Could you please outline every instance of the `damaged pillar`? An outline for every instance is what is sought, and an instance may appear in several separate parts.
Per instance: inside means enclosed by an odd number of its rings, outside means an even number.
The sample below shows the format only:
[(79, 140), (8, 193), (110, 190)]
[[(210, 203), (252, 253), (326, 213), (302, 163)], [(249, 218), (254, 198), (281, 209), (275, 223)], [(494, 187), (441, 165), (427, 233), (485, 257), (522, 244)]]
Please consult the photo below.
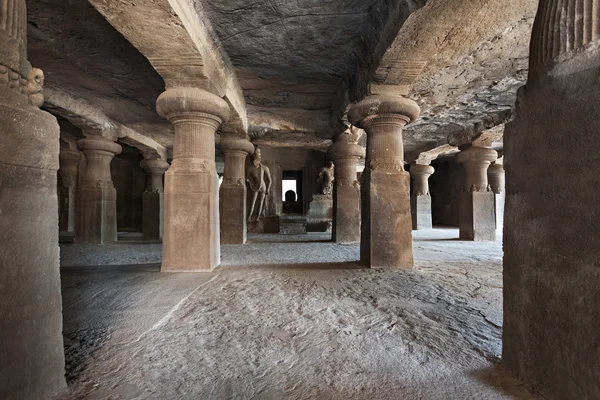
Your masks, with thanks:
[(387, 95), (380, 95), (369, 97), (352, 107), (348, 115), (350, 122), (354, 125), (364, 129), (367, 134), (367, 152), (366, 165), (363, 174), (362, 190), (361, 261), (364, 265), (376, 268), (394, 268), (411, 269), (414, 265), (412, 246), (412, 227), (410, 207), (410, 176), (404, 169), (403, 139), (402, 134), (404, 126), (418, 117), (420, 110), (416, 102), (399, 96)]
[[(67, 205), (66, 220), (62, 226), (60, 226), (60, 230), (66, 232), (75, 232), (76, 206), (76, 196), (79, 165), (81, 154), (79, 151), (71, 150), (60, 150), (59, 157), (60, 167), (58, 172), (61, 178), (62, 185), (67, 189), (67, 197), (66, 195)], [(58, 206), (62, 207), (65, 205), (60, 205)]]
[(245, 163), (247, 155), (254, 153), (254, 146), (248, 139), (228, 136), (223, 136), (221, 140), (220, 146), (225, 156), (224, 174), (223, 181), (220, 187), (219, 195), (219, 205), (220, 225), (221, 243), (226, 244), (242, 244), (246, 243), (247, 237), (247, 223), (246, 212), (247, 190), (245, 180)]
[(531, 39), (529, 75), (526, 86), (518, 90), (514, 120), (506, 125), (504, 140), (506, 179), (506, 202), (504, 224), (504, 238), (503, 285), (504, 289), (503, 348), (503, 364), (529, 383), (547, 399), (600, 399), (600, 210), (598, 206), (600, 185), (599, 163), (600, 143), (598, 132), (600, 121), (600, 0), (546, 0), (540, 1)]
[(142, 196), (142, 220), (143, 236), (144, 240), (158, 241), (162, 239), (163, 233), (164, 197), (163, 180), (164, 172), (170, 167), (167, 162), (160, 159), (145, 159), (140, 164), (147, 174), (147, 186)]
[(53, 398), (66, 391), (62, 326), (58, 236), (57, 172), (59, 168), (59, 125), (52, 115), (39, 109), (43, 102), (43, 72), (27, 62), (27, 17), (25, 0), (4, 0), (0, 7), (0, 191), (0, 397), (7, 399), (32, 400)]
[(488, 179), (487, 170), (491, 162), (497, 160), (497, 152), (490, 148), (472, 146), (462, 151), (456, 157), (456, 162), (464, 164), (465, 182), (460, 199), (459, 224), (459, 236), (461, 240), (480, 241), (492, 241), (496, 239), (495, 201), (494, 193), (488, 187)]
[(334, 143), (328, 148), (328, 153), (335, 166), (335, 173), (333, 199), (333, 216), (332, 239), (335, 243), (346, 244), (360, 243), (361, 210), (360, 185), (357, 178), (357, 167), (359, 160), (365, 158), (365, 149), (357, 144), (359, 136), (355, 129), (351, 129), (337, 136)]
[(431, 165), (417, 164), (416, 163), (411, 165), (410, 170), (410, 175), (413, 179), (413, 190), (411, 194), (411, 205), (412, 227), (413, 230), (419, 230), (432, 229), (432, 217), (431, 198), (429, 190), (429, 184), (428, 180), (435, 170)]
[(488, 171), (488, 177), (490, 188), (494, 194), (496, 230), (498, 231), (502, 231), (504, 214), (505, 194), (504, 187), (505, 189), (505, 173), (503, 164), (496, 162), (489, 166)]
[(81, 183), (78, 192), (77, 220), (75, 238), (75, 243), (103, 243), (117, 241), (117, 218), (116, 201), (117, 193), (113, 184), (110, 166), (112, 159), (122, 151), (122, 147), (110, 138), (94, 136), (89, 136), (77, 142), (78, 148), (83, 152), (85, 159), (83, 166)]
[(229, 105), (221, 98), (201, 89), (184, 87), (170, 88), (160, 95), (157, 101), (157, 110), (160, 115), (166, 117), (173, 124), (175, 136), (172, 163), (165, 175), (165, 197), (162, 271), (210, 271), (220, 263), (220, 252), (218, 194), (219, 183), (215, 162), (215, 144), (214, 135), (220, 125), (228, 120), (230, 113)]

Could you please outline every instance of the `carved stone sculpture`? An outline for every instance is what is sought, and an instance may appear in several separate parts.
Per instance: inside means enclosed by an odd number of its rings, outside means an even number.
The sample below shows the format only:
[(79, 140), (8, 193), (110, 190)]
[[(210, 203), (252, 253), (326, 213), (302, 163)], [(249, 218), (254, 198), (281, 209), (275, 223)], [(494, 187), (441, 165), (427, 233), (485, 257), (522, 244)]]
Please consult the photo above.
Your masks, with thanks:
[(33, 68), (30, 72), (28, 78), (27, 86), (27, 90), (29, 97), (29, 103), (34, 106), (41, 107), (44, 103), (43, 84), (44, 86), (44, 75), (43, 71), (37, 68)]
[(256, 219), (257, 221), (264, 217), (266, 213), (265, 197), (269, 194), (272, 182), (269, 168), (265, 166), (261, 163), (261, 151), (257, 148), (254, 154), (252, 164), (248, 170), (246, 176), (246, 181), (250, 190), (252, 191), (252, 197), (250, 209), (248, 215), (248, 221), (251, 221), (253, 215), (256, 207), (256, 203), (258, 198), (258, 206)]
[(318, 183), (322, 184), (321, 188), (321, 192), (326, 195), (332, 195), (333, 190), (334, 174), (334, 163), (331, 161), (329, 161), (328, 165), (322, 168), (319, 174)]

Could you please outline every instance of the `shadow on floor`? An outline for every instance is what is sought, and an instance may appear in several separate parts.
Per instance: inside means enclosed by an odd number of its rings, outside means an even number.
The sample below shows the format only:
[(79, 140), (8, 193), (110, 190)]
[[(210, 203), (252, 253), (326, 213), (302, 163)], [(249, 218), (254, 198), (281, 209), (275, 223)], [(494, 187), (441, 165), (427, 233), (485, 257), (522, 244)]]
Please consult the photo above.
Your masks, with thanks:
[(517, 394), (525, 389), (526, 391), (541, 397), (539, 393), (535, 392), (531, 386), (517, 378), (507, 369), (500, 363), (496, 363), (489, 368), (471, 371), (471, 375), (480, 382), (488, 386), (493, 388), (504, 395), (514, 400), (522, 399), (523, 397)]

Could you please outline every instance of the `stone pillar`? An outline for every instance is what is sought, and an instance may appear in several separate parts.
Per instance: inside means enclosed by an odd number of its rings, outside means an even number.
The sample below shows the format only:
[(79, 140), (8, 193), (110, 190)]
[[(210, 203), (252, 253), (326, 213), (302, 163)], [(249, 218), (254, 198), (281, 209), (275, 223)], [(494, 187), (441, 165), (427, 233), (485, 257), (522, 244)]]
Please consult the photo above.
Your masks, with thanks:
[(491, 162), (497, 160), (497, 152), (493, 149), (472, 146), (456, 155), (456, 162), (464, 164), (465, 180), (465, 185), (461, 194), (460, 203), (459, 221), (460, 239), (474, 241), (493, 241), (496, 237), (495, 202), (494, 193), (488, 189), (488, 179), (487, 170)]
[(229, 136), (222, 136), (220, 146), (225, 156), (224, 175), (219, 194), (220, 229), (221, 243), (226, 244), (242, 244), (246, 243), (247, 237), (247, 222), (246, 213), (247, 191), (245, 180), (245, 163), (247, 155), (254, 153), (254, 146), (248, 139)]
[(85, 161), (82, 172), (82, 178), (78, 193), (77, 220), (75, 234), (75, 243), (103, 243), (117, 241), (117, 218), (116, 201), (117, 193), (112, 181), (110, 164), (114, 156), (121, 153), (122, 147), (109, 138), (91, 136), (77, 141), (78, 147), (83, 153), (85, 157)]
[(357, 144), (358, 138), (357, 134), (345, 132), (337, 136), (334, 144), (329, 147), (328, 152), (330, 159), (334, 162), (335, 168), (334, 172), (333, 213), (332, 240), (337, 243), (344, 244), (351, 244), (360, 243), (361, 228), (361, 201), (360, 186), (357, 176), (357, 165), (359, 160), (365, 157), (365, 149)]
[(75, 232), (76, 204), (76, 193), (79, 167), (79, 163), (81, 156), (80, 152), (73, 150), (61, 150), (59, 154), (60, 167), (58, 172), (61, 178), (62, 184), (67, 190), (67, 203), (68, 209), (66, 222), (62, 231), (71, 232)]
[(4, 0), (0, 5), (0, 184), (0, 209), (0, 397), (7, 399), (50, 399), (67, 389), (64, 377), (64, 347), (63, 349), (58, 236), (57, 172), (59, 167), (59, 127), (54, 116), (37, 108), (43, 103), (43, 75), (40, 70), (32, 69), (26, 58), (27, 51), (26, 44), (27, 20), (25, 0)]
[(598, 170), (600, 109), (600, 0), (546, 0), (540, 2), (534, 25), (530, 51), (530, 65), (527, 85), (518, 91), (514, 120), (506, 126), (504, 141), (506, 180), (506, 202), (504, 223), (503, 260), (504, 313), (503, 324), (503, 364), (514, 371), (548, 399), (600, 399), (600, 223), (599, 200), (600, 174)]
[(417, 164), (415, 163), (410, 166), (410, 175), (413, 179), (413, 190), (411, 194), (411, 208), (412, 224), (413, 230), (417, 230), (432, 229), (432, 217), (431, 198), (429, 190), (429, 184), (428, 179), (435, 171), (433, 167), (429, 165)]
[(163, 235), (164, 194), (163, 183), (163, 176), (165, 172), (169, 167), (168, 163), (160, 159), (145, 159), (140, 164), (147, 174), (147, 186), (142, 196), (142, 220), (143, 236), (144, 240), (148, 240), (157, 241), (162, 239)]
[(505, 189), (505, 173), (503, 164), (497, 162), (490, 165), (488, 169), (488, 177), (490, 188), (494, 194), (495, 204), (495, 213), (496, 231), (502, 231), (504, 214), (505, 194), (504, 187)]
[(160, 115), (167, 117), (174, 127), (175, 135), (172, 164), (165, 175), (165, 199), (162, 271), (210, 271), (220, 263), (220, 254), (218, 192), (219, 182), (215, 164), (215, 142), (214, 137), (216, 129), (229, 118), (230, 112), (228, 104), (219, 97), (200, 89), (179, 87), (169, 89), (160, 95), (157, 101), (157, 110)]
[(378, 268), (397, 268), (408, 269), (414, 266), (412, 246), (412, 227), (410, 207), (410, 176), (404, 169), (404, 161), (402, 132), (405, 125), (418, 117), (420, 110), (416, 102), (399, 96), (381, 95), (368, 97), (350, 109), (348, 116), (352, 124), (366, 130), (367, 136), (367, 151), (366, 166), (362, 176), (362, 189), (361, 262), (368, 266)]

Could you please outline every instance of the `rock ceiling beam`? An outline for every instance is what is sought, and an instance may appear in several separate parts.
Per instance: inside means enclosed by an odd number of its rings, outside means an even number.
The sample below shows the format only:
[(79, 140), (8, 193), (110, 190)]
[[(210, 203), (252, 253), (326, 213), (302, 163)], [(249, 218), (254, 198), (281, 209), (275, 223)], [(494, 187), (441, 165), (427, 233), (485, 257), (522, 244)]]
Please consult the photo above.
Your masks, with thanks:
[(245, 100), (236, 75), (228, 57), (218, 41), (199, 1), (187, 0), (138, 0), (134, 3), (116, 0), (88, 0), (107, 20), (118, 31), (146, 57), (155, 69), (163, 78), (167, 88), (178, 87), (194, 87), (206, 90), (224, 99), (230, 105), (232, 116), (227, 124), (223, 125), (220, 131), (246, 136), (248, 125)]
[(112, 120), (101, 111), (85, 100), (74, 97), (62, 90), (51, 87), (47, 87), (44, 91), (45, 97), (44, 107), (54, 114), (59, 115), (67, 120), (80, 129), (87, 135), (118, 139), (122, 142), (136, 148), (141, 151), (146, 158), (159, 158), (166, 161), (171, 157), (168, 149), (150, 138), (124, 125)]

